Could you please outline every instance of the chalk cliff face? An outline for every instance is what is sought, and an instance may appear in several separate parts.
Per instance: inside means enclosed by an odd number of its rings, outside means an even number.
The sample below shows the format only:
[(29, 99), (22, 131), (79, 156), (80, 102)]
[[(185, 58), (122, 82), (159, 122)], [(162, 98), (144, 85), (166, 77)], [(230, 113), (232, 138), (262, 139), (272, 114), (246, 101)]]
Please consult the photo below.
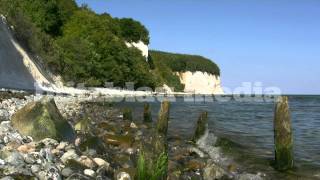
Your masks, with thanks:
[(27, 53), (19, 44), (15, 39), (11, 33), (11, 28), (7, 25), (6, 18), (2, 15), (0, 15), (0, 87), (19, 89), (35, 90), (34, 82), (40, 85), (50, 84), (50, 82), (44, 77), (30, 57)]
[(141, 51), (143, 56), (146, 57), (147, 60), (149, 53), (149, 49), (148, 45), (145, 44), (141, 41), (137, 42), (139, 43), (134, 42), (130, 43), (126, 42), (127, 47), (135, 47)]
[(188, 93), (205, 94), (222, 94), (224, 93), (222, 88), (221, 85), (220, 77), (215, 75), (204, 72), (199, 72), (201, 71), (192, 72), (188, 71), (186, 72), (182, 72), (178, 73), (181, 83), (185, 85), (185, 87), (184, 91)]
[[(8, 27), (5, 16), (0, 15), (0, 87), (18, 89), (26, 89), (35, 90), (34, 82), (35, 83), (42, 88), (58, 91), (67, 91), (63, 84), (61, 76), (50, 76), (51, 82), (43, 75), (41, 70), (32, 60), (28, 54), (19, 44), (12, 35), (10, 27)], [(215, 75), (200, 71), (194, 72), (187, 71), (178, 73), (181, 83), (185, 85), (184, 91), (188, 93), (207, 94), (223, 94), (223, 91), (221, 87), (220, 77)], [(141, 41), (136, 43), (125, 43), (129, 47), (135, 47), (140, 50), (143, 56), (147, 59), (149, 54), (149, 47)], [(172, 90), (167, 85), (163, 85), (164, 92), (172, 93)]]

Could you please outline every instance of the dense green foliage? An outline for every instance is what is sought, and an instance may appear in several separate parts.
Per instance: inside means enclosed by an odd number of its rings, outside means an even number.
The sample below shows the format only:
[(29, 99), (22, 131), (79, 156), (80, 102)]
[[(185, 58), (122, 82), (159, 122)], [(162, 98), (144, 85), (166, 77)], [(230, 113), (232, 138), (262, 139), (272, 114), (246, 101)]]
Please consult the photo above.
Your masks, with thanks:
[(169, 86), (170, 88), (174, 88), (173, 90), (176, 92), (181, 92), (184, 90), (184, 86), (185, 85), (181, 84), (179, 76), (173, 72), (173, 70), (162, 61), (158, 60), (154, 60), (152, 54), (149, 54), (149, 62), (151, 69), (153, 69), (154, 76), (156, 77), (158, 82), (161, 82), (161, 84), (165, 84)]
[(77, 83), (84, 83), (91, 86), (102, 86), (106, 82), (113, 82), (115, 86), (125, 87), (125, 82), (134, 82), (137, 87), (146, 86), (155, 87), (156, 82), (149, 70), (149, 66), (145, 59), (137, 48), (127, 48), (124, 41), (133, 42), (137, 42), (140, 40), (148, 44), (149, 40), (149, 34), (145, 27), (138, 22), (131, 19), (116, 19), (107, 14), (98, 15), (85, 6), (78, 8), (74, 0), (0, 0), (0, 13), (4, 14), (7, 18), (9, 23), (14, 26), (15, 36), (31, 54), (38, 58), (36, 59), (37, 63), (42, 65), (52, 72), (62, 75), (65, 82), (70, 81)]
[(193, 72), (198, 71), (207, 72), (211, 74), (218, 75), (220, 75), (220, 70), (218, 66), (215, 63), (208, 59), (201, 56), (193, 55), (180, 54), (170, 53), (158, 51), (150, 51), (150, 54), (154, 63), (156, 64), (160, 62), (164, 63), (167, 66), (173, 71), (176, 72), (184, 72), (189, 71)]
[(50, 77), (46, 72), (51, 72), (57, 75), (61, 75), (65, 82), (84, 83), (89, 86), (103, 86), (105, 82), (113, 82), (115, 86), (125, 87), (125, 82), (134, 82), (136, 88), (144, 86), (153, 87), (160, 87), (164, 84), (175, 88), (174, 91), (183, 91), (184, 87), (181, 83), (179, 77), (175, 72), (190, 71), (203, 71), (219, 75), (220, 73), (218, 66), (211, 61), (200, 56), (195, 56), (180, 54), (174, 54), (155, 51), (150, 51), (149, 64), (137, 48), (128, 48), (124, 42), (143, 42), (149, 45), (149, 32), (141, 23), (129, 18), (117, 19), (119, 18), (113, 18), (107, 13), (101, 14), (97, 14), (84, 5), (79, 8), (74, 0), (0, 0), (0, 13), (5, 15), (10, 25), (14, 27), (14, 35), (33, 57), (37, 64), (42, 67), (45, 76)]
[(190, 72), (201, 71), (206, 72), (217, 75), (220, 75), (220, 69), (215, 63), (210, 60), (200, 56), (182, 54), (178, 54), (156, 51), (150, 51), (149, 56), (149, 63), (151, 67), (156, 75), (160, 80), (162, 82), (166, 84), (170, 87), (174, 87), (176, 91), (183, 91), (184, 85), (180, 83), (180, 79), (176, 72), (181, 72), (192, 71)]
[(62, 48), (63, 62), (64, 62), (62, 72), (67, 79), (72, 79), (72, 77), (76, 76), (80, 82), (86, 82), (91, 85), (100, 85), (106, 81), (113, 82), (118, 86), (124, 86), (126, 82), (135, 82), (137, 87), (145, 86), (145, 85), (153, 87), (155, 86), (151, 75), (149, 72), (149, 67), (147, 63), (139, 50), (132, 48), (127, 48), (123, 39), (117, 36), (117, 23), (108, 15), (98, 15), (86, 9), (78, 10), (63, 27), (63, 36), (57, 39), (57, 44)]
[(131, 42), (136, 42), (140, 41), (140, 40), (146, 44), (149, 44), (149, 33), (147, 29), (139, 22), (137, 22), (130, 18), (125, 18), (121, 19), (117, 19), (119, 26), (120, 24), (121, 31), (121, 35), (126, 41)]
[[(61, 31), (62, 23), (68, 19), (71, 15), (74, 9), (77, 7), (76, 4), (71, 1), (67, 0), (62, 0), (58, 2), (53, 0), (46, 2), (39, 0), (31, 1), (33, 0), (26, 0), (22, 1), (16, 0), (0, 0), (0, 13), (5, 15), (8, 21), (14, 28), (14, 32), (16, 37), (20, 42), (30, 53), (34, 55), (36, 61), (44, 67), (52, 67), (49, 69), (56, 70), (55, 68), (58, 63), (57, 59), (58, 55), (53, 37), (58, 35)], [(59, 14), (57, 9), (59, 6)]]

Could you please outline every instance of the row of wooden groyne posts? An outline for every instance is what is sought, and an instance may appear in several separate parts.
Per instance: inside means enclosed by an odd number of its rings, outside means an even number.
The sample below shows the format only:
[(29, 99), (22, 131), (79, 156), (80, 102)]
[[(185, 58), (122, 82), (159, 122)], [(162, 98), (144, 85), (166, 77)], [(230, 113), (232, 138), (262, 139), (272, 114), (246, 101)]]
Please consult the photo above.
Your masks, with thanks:
[[(141, 145), (141, 149), (138, 161), (138, 175), (139, 179), (166, 179), (168, 162), (168, 145), (167, 136), (170, 106), (169, 101), (162, 101), (156, 126), (156, 132), (152, 138), (151, 148), (143, 148), (148, 145)], [(274, 119), (274, 147), (275, 155), (273, 165), (275, 169), (282, 172), (290, 170), (294, 168), (293, 145), (293, 138), (289, 106), (288, 101), (288, 97), (284, 96), (279, 96), (275, 104)], [(202, 112), (199, 117), (197, 123), (192, 139), (195, 143), (205, 134), (208, 121), (208, 112)], [(146, 123), (152, 122), (151, 106), (147, 102), (144, 106), (143, 118)], [(132, 120), (132, 110), (126, 107), (123, 111), (123, 118), (127, 120)]]

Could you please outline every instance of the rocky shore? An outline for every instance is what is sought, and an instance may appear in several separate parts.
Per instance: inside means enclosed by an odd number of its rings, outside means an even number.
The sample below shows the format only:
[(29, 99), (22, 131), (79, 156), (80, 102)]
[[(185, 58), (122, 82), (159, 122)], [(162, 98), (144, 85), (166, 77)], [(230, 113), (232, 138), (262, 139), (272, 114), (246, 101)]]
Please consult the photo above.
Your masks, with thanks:
[[(0, 177), (4, 179), (38, 179), (42, 180), (53, 179), (117, 179), (121, 180), (130, 179), (137, 179), (139, 173), (138, 160), (142, 145), (143, 143), (144, 151), (151, 151), (148, 148), (153, 142), (152, 138), (154, 133), (154, 123), (143, 123), (142, 120), (134, 120), (130, 118), (124, 118), (122, 110), (114, 108), (111, 103), (93, 102), (69, 96), (68, 97), (58, 96), (54, 97), (54, 101), (59, 111), (63, 117), (70, 125), (75, 132), (75, 138), (70, 141), (66, 141), (49, 138), (40, 139), (26, 135), (21, 134), (15, 127), (13, 119), (17, 118), (15, 114), (29, 106), (33, 103), (43, 100), (42, 96), (27, 95), (22, 97), (15, 96), (2, 98), (0, 102), (0, 117), (1, 121), (0, 128)], [(168, 156), (169, 156), (167, 173), (168, 179), (237, 179), (244, 180), (248, 179), (257, 180), (263, 179), (261, 174), (256, 175), (238, 172), (237, 167), (231, 164), (226, 167), (219, 165), (219, 160), (212, 158), (215, 152), (206, 152), (203, 145), (184, 140), (180, 136), (172, 139), (168, 140)], [(39, 131), (36, 127), (33, 131)]]

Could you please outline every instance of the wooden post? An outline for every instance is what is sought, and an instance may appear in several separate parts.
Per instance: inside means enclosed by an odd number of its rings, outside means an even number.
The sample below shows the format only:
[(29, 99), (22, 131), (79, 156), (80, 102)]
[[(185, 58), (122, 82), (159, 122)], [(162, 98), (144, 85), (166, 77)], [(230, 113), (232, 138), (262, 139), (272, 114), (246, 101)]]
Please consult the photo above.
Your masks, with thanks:
[(169, 115), (170, 105), (169, 101), (165, 101), (161, 103), (161, 108), (159, 114), (157, 125), (157, 132), (154, 139), (153, 145), (154, 153), (156, 161), (155, 160), (154, 165), (158, 164), (162, 164), (160, 169), (162, 169), (160, 174), (162, 174), (156, 179), (167, 179), (168, 161), (168, 148), (167, 133), (168, 129)]
[(194, 133), (192, 141), (195, 142), (196, 142), (204, 135), (205, 135), (207, 129), (208, 113), (206, 112), (202, 112), (197, 122), (196, 129)]
[(293, 168), (294, 164), (293, 157), (293, 141), (291, 124), (289, 108), (288, 101), (288, 97), (283, 96), (278, 98), (276, 104), (275, 109), (274, 126), (274, 130), (275, 152), (275, 166), (277, 170), (281, 171), (285, 171)]
[(144, 115), (143, 113), (144, 117), (144, 122), (148, 122), (147, 123), (149, 122), (153, 122), (152, 121), (151, 109), (149, 103), (145, 103), (144, 106)]
[(159, 155), (160, 153), (167, 152), (168, 144), (167, 139), (168, 123), (169, 119), (169, 115), (170, 103), (167, 101), (165, 101), (161, 103), (161, 106), (157, 123), (157, 127), (155, 137), (154, 135), (153, 145), (156, 152), (155, 153)]
[(123, 111), (123, 120), (125, 120), (132, 121), (133, 119), (132, 113), (132, 109), (128, 108), (124, 108)]
[(161, 108), (159, 114), (157, 125), (157, 132), (161, 135), (162, 135), (166, 136), (167, 134), (168, 127), (169, 115), (170, 103), (167, 101), (165, 101), (161, 103)]

